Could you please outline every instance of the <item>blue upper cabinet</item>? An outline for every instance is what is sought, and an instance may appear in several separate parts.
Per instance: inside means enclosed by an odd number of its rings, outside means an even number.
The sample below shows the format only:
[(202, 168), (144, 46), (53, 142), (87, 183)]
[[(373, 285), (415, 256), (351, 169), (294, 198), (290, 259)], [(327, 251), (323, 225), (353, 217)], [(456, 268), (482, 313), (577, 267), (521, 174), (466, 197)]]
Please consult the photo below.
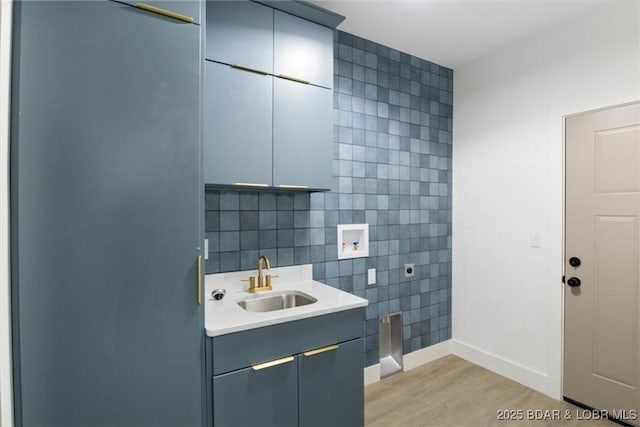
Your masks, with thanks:
[[(331, 154), (333, 117), (332, 102), (333, 63), (333, 28), (310, 21), (322, 22), (330, 17), (335, 22), (337, 16), (306, 2), (273, 2), (268, 6), (256, 2), (236, 0), (232, 1), (206, 1), (205, 87), (204, 92), (204, 169), (205, 185), (241, 185), (322, 190), (330, 189), (332, 178), (332, 161)], [(293, 7), (303, 18), (286, 13), (278, 9)]]
[(271, 75), (273, 71), (273, 9), (253, 2), (245, 1), (209, 1), (207, 5), (206, 20), (206, 38), (205, 57), (210, 60), (227, 64), (255, 69)]
[(274, 15), (274, 75), (304, 81), (316, 85), (331, 89), (333, 82), (333, 30), (324, 26), (275, 10)]
[(144, 10), (169, 17), (169, 18), (174, 19), (183, 20), (184, 22), (200, 24), (201, 20), (201, 14), (202, 2), (197, 0), (154, 0), (148, 1), (124, 1), (123, 2)]
[(239, 70), (215, 62), (205, 61), (205, 92), (208, 98), (204, 103), (203, 119), (204, 125), (204, 177), (206, 183), (237, 185), (240, 183), (270, 186), (272, 179), (272, 76)]
[(332, 107), (333, 95), (331, 90), (324, 88), (278, 78), (274, 78), (273, 137), (273, 184), (277, 187), (301, 186), (313, 189), (330, 189), (332, 178)]

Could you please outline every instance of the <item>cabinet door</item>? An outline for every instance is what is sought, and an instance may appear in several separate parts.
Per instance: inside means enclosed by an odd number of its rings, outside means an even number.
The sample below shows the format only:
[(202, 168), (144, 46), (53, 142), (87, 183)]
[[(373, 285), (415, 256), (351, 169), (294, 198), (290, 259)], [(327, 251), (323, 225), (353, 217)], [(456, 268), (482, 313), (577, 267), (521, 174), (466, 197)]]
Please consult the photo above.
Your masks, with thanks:
[(16, 425), (87, 425), (198, 426), (203, 424), (204, 355), (203, 308), (197, 301), (196, 259), (201, 241), (200, 78), (200, 26), (156, 18), (125, 4), (104, 1), (16, 2), (13, 67), (11, 164), (12, 254), (12, 308)]
[(214, 426), (275, 426), (298, 426), (298, 401), (297, 360), (293, 358), (288, 362), (258, 370), (251, 367), (225, 374), (214, 376), (213, 381), (214, 419)]
[(207, 1), (206, 6), (206, 58), (212, 60), (228, 64), (235, 64), (255, 68), (271, 74), (273, 70), (273, 9), (253, 2), (237, 1)]
[(332, 89), (333, 83), (333, 30), (318, 24), (276, 10), (274, 17), (274, 76), (283, 75), (310, 82), (310, 83)]
[(333, 96), (331, 90), (278, 78), (274, 78), (273, 143), (273, 186), (284, 186), (299, 185), (314, 189), (330, 189), (332, 177), (332, 104)]
[(133, 6), (142, 7), (146, 4), (170, 13), (173, 12), (182, 15), (185, 19), (192, 18), (194, 23), (199, 24), (201, 21), (201, 14), (202, 2), (198, 0), (153, 0), (131, 1), (126, 0), (123, 2)]
[(224, 184), (245, 183), (271, 185), (272, 178), (272, 77), (236, 69), (226, 65), (205, 61), (204, 120), (204, 166), (205, 184)]
[(298, 366), (299, 372), (299, 426), (364, 426), (364, 340), (360, 339), (339, 344), (339, 348), (307, 356), (303, 354), (299, 356)]

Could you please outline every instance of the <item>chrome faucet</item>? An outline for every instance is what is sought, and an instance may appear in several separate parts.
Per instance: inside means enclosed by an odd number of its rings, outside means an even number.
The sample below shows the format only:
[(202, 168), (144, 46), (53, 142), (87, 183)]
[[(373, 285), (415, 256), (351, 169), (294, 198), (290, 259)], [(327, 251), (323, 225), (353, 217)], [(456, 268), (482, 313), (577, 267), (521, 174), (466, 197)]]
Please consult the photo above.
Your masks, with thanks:
[(263, 275), (263, 262), (266, 263), (267, 270), (270, 270), (270, 261), (266, 256), (262, 255), (258, 259), (257, 268), (258, 272), (257, 279), (257, 287), (255, 281), (256, 283), (255, 277), (252, 276), (247, 279), (241, 280), (249, 282), (249, 286), (248, 291), (252, 293), (264, 291), (272, 290), (271, 279), (279, 276), (273, 275)]

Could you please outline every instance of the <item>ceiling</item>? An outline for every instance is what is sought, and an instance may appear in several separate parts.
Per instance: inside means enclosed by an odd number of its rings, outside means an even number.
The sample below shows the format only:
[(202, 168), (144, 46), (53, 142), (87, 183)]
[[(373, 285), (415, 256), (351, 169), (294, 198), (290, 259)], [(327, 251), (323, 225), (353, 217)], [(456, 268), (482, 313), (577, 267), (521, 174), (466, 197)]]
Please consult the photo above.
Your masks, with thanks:
[(609, 7), (615, 3), (628, 0), (311, 0), (312, 3), (346, 16), (346, 20), (340, 25), (339, 29), (439, 64), (455, 69), (493, 51), (510, 45), (523, 38), (570, 20), (592, 11), (598, 7)]

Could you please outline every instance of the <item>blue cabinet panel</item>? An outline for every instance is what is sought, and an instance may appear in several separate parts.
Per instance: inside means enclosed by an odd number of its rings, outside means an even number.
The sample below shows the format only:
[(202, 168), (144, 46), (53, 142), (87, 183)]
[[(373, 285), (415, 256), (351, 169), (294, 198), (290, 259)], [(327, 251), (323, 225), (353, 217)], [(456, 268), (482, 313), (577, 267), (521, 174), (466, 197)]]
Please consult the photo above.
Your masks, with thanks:
[(251, 367), (220, 375), (213, 378), (214, 426), (284, 426), (298, 426), (298, 400), (297, 359), (292, 357), (292, 361), (259, 370), (255, 370)]
[(362, 308), (358, 308), (290, 322), (283, 323), (215, 337), (211, 340), (213, 353), (213, 370), (214, 374), (227, 372), (262, 362), (328, 345), (361, 337), (364, 332), (363, 328), (366, 311)]
[(364, 426), (364, 340), (360, 338), (349, 342), (339, 344), (338, 348), (313, 355), (300, 355), (298, 363), (299, 415), (299, 426)]
[(239, 182), (272, 185), (272, 77), (236, 69), (226, 65), (205, 61), (205, 93), (203, 118), (204, 126), (204, 167), (205, 183), (230, 184)]
[(307, 81), (313, 84), (329, 88), (333, 88), (333, 30), (318, 24), (276, 10), (274, 17), (274, 76), (283, 75)]
[(304, 185), (314, 189), (330, 189), (332, 177), (332, 110), (333, 95), (331, 90), (278, 78), (274, 78), (273, 155), (273, 186)]
[(206, 5), (206, 39), (205, 58), (228, 64), (234, 64), (256, 68), (268, 73), (273, 73), (273, 10), (268, 7), (247, 1), (208, 1)]
[(293, 1), (271, 0), (256, 0), (257, 2), (307, 20), (330, 28), (335, 29), (339, 24), (345, 20), (345, 17), (332, 11), (320, 7), (313, 3), (305, 1)]
[(157, 18), (125, 4), (102, 1), (72, 2), (16, 2), (13, 68), (11, 161), (12, 257), (12, 312), (16, 425), (202, 426), (205, 386), (203, 308), (197, 301), (196, 259), (201, 241), (202, 193), (200, 147), (200, 27)]

